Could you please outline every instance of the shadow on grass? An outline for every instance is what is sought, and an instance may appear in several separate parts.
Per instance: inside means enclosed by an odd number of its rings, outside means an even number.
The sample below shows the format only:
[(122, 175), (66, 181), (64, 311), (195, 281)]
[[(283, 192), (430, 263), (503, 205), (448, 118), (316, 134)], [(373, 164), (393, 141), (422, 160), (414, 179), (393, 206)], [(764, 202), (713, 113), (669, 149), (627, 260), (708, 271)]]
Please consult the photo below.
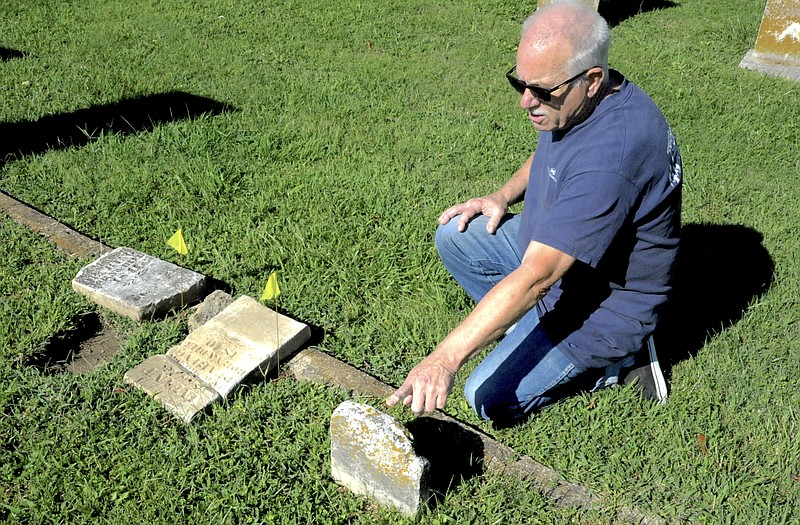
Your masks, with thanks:
[(678, 5), (670, 0), (601, 0), (598, 7), (599, 14), (603, 16), (611, 27), (617, 26), (618, 24), (641, 13), (673, 7)]
[(28, 359), (25, 364), (35, 368), (48, 375), (53, 375), (65, 372), (79, 373), (88, 373), (98, 366), (110, 361), (120, 348), (119, 340), (115, 330), (104, 324), (99, 314), (93, 312), (80, 316), (76, 321), (74, 329), (62, 332), (49, 339), (42, 352), (35, 355)]
[(7, 161), (24, 156), (42, 153), (50, 149), (60, 149), (83, 146), (109, 133), (128, 135), (152, 130), (158, 125), (174, 121), (197, 118), (205, 114), (215, 115), (236, 110), (232, 106), (207, 98), (183, 92), (171, 92), (144, 96), (78, 110), (68, 113), (45, 116), (35, 121), (0, 123), (0, 134), (4, 139), (0, 144), (0, 167)]
[(454, 422), (428, 417), (418, 417), (407, 424), (407, 428), (414, 438), (414, 448), (416, 453), (426, 458), (430, 463), (430, 485), (432, 493), (430, 504), (435, 505), (442, 501), (447, 492), (455, 488), (463, 481), (483, 473), (482, 460), (484, 456), (483, 442), (477, 435)]
[(0, 61), (6, 61), (17, 58), (22, 58), (26, 56), (26, 53), (13, 49), (2, 47), (0, 47)]
[(769, 288), (773, 280), (774, 262), (762, 243), (762, 234), (748, 227), (739, 225), (688, 224), (682, 227), (681, 251), (678, 258), (674, 300), (671, 317), (664, 320), (657, 330), (656, 339), (660, 363), (666, 374), (670, 374), (672, 367), (678, 362), (696, 354), (707, 340), (738, 321), (754, 299), (761, 297)]

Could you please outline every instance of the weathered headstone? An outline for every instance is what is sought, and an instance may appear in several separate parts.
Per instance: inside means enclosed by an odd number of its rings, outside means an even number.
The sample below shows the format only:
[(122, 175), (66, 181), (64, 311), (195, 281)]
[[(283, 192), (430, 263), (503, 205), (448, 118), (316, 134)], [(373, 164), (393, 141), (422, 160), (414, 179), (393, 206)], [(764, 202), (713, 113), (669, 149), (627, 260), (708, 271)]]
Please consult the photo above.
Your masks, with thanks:
[(257, 368), (265, 375), (299, 348), (311, 335), (307, 325), (277, 313), (247, 296), (242, 296), (205, 324), (189, 334), (183, 342), (169, 349), (166, 354), (151, 357), (125, 374), (125, 381), (142, 389), (163, 403), (166, 409), (187, 422), (191, 421), (195, 414), (214, 401), (229, 394), (233, 388)]
[(155, 355), (128, 371), (124, 377), (125, 381), (135, 385), (160, 402), (170, 412), (187, 423), (200, 411), (213, 402), (221, 398), (220, 394), (204, 383), (198, 378), (167, 355)]
[(430, 466), (428, 460), (415, 454), (410, 433), (392, 417), (368, 405), (345, 401), (336, 408), (331, 417), (330, 429), (331, 445), (331, 467), (333, 479), (357, 494), (371, 497), (381, 504), (392, 506), (407, 515), (414, 515), (430, 496), (429, 482)]
[(201, 274), (126, 247), (121, 247), (103, 255), (80, 270), (72, 282), (72, 286), (75, 291), (84, 295), (96, 303), (115, 312), (138, 321), (160, 315), (174, 308), (183, 306), (194, 302), (202, 296), (206, 283), (206, 277)]
[(740, 67), (755, 70), (773, 76), (783, 77), (791, 80), (800, 81), (800, 0), (767, 0), (759, 31), (754, 48), (748, 51), (740, 63)]

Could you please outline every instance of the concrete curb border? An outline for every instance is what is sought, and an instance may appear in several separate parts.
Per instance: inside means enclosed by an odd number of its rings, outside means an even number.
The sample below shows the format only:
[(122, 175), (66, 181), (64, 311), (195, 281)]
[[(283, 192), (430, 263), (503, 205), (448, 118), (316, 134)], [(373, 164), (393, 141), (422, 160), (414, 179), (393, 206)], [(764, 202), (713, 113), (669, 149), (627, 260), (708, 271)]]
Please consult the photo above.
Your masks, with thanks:
[(0, 208), (13, 220), (19, 224), (23, 225), (49, 239), (55, 243), (57, 247), (68, 252), (74, 257), (99, 256), (112, 250), (112, 248), (98, 241), (92, 239), (66, 226), (54, 219), (13, 198), (4, 192), (0, 191)]

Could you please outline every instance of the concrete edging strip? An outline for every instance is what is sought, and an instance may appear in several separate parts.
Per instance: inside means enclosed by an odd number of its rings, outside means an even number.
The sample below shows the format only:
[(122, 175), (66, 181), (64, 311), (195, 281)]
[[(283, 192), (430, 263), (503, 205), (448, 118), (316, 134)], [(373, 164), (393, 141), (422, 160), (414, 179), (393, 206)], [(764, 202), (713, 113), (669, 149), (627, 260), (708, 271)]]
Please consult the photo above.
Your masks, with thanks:
[(77, 257), (92, 256), (98, 256), (110, 251), (112, 248), (98, 241), (92, 239), (66, 226), (54, 219), (34, 209), (22, 202), (1, 191), (0, 192), (0, 208), (14, 221), (46, 237), (55, 243), (57, 247), (68, 252), (72, 255)]

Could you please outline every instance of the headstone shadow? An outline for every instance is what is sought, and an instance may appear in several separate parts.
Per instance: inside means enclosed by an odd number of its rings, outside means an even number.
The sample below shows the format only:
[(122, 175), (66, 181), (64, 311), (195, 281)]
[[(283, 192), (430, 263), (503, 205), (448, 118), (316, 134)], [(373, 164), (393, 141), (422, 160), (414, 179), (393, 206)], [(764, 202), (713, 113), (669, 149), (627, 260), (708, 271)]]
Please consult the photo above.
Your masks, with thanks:
[(598, 6), (598, 13), (605, 18), (609, 26), (613, 27), (628, 19), (641, 13), (662, 9), (674, 7), (679, 5), (670, 0), (601, 0)]
[(417, 454), (426, 458), (430, 463), (430, 487), (432, 495), (431, 505), (435, 505), (443, 500), (447, 492), (455, 488), (464, 481), (483, 473), (484, 446), (480, 438), (474, 433), (452, 421), (423, 416), (414, 419), (405, 426), (414, 438), (414, 449)]
[(674, 300), (669, 315), (657, 328), (655, 339), (661, 365), (668, 377), (674, 364), (698, 353), (708, 339), (740, 320), (752, 302), (763, 295), (769, 288), (773, 280), (774, 262), (762, 243), (763, 235), (754, 229), (742, 225), (688, 224), (682, 227), (681, 248), (677, 262)]
[(83, 146), (109, 133), (128, 135), (152, 130), (160, 124), (187, 119), (195, 119), (205, 114), (214, 115), (236, 110), (232, 106), (209, 98), (179, 91), (143, 96), (77, 110), (72, 112), (45, 116), (33, 121), (12, 122), (0, 123), (0, 168), (6, 162), (20, 157), (42, 153), (48, 150)]
[(105, 324), (101, 316), (94, 311), (77, 317), (72, 329), (61, 331), (48, 340), (41, 352), (35, 354), (27, 358), (24, 364), (34, 368), (47, 375), (55, 375), (65, 372), (86, 373), (103, 363), (110, 361), (119, 349), (119, 340), (114, 328)]

